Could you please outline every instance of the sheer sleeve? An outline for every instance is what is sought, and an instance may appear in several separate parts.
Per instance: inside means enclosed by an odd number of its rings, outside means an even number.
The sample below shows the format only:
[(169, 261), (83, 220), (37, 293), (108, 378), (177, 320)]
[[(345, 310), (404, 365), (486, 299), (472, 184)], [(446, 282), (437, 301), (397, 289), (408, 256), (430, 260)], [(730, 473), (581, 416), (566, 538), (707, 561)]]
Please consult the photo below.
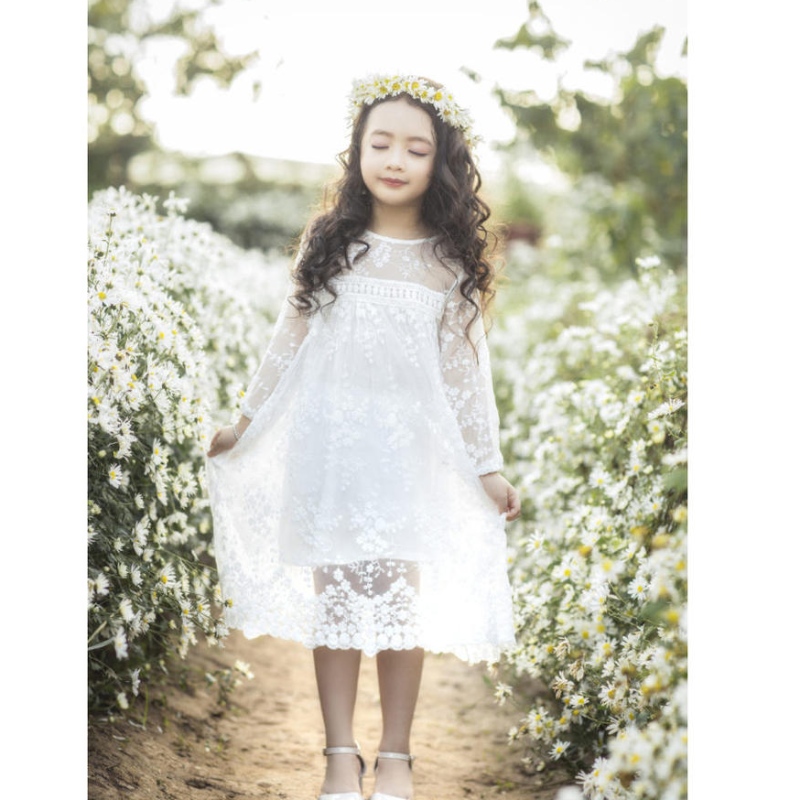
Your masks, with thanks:
[(271, 394), (290, 365), (308, 332), (308, 320), (290, 303), (296, 285), (292, 282), (282, 305), (268, 346), (258, 369), (251, 380), (242, 403), (242, 414), (246, 417), (252, 419), (258, 410)]
[(499, 445), (499, 418), (493, 388), (489, 352), (483, 321), (479, 315), (467, 333), (465, 329), (474, 312), (474, 308), (456, 288), (450, 295), (445, 306), (440, 337), (442, 371), (449, 403), (457, 418), (468, 454), (478, 475), (502, 470), (503, 460)]

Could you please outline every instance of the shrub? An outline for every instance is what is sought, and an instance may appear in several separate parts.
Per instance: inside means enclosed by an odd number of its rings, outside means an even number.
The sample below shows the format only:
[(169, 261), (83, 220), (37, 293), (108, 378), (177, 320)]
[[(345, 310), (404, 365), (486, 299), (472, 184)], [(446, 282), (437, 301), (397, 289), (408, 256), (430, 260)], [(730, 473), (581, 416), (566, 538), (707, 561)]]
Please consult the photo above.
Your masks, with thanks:
[[(687, 346), (683, 281), (651, 258), (639, 260), (639, 276), (609, 288), (590, 276), (575, 281), (553, 280), (530, 264), (536, 251), (519, 249), (510, 255), (509, 272), (527, 276), (492, 332), (494, 361), (509, 478), (523, 491), (523, 515), (508, 527), (519, 646), (506, 659), (516, 677), (531, 676), (546, 683), (550, 693), (543, 697), (517, 697), (527, 713), (510, 735), (571, 764), (589, 798), (677, 798), (686, 796), (687, 414)], [(513, 689), (500, 683), (497, 696), (506, 698)]]
[(212, 406), (234, 415), (242, 389), (242, 376), (253, 372), (285, 285), (285, 263), (268, 264), (263, 256), (243, 252), (208, 227), (180, 217), (185, 203), (172, 196), (164, 203), (166, 215), (156, 213), (156, 198), (110, 189), (97, 194), (89, 205), (88, 318), (88, 611), (89, 704), (91, 708), (128, 707), (129, 700), (153, 674), (167, 672), (170, 655), (184, 656), (201, 636), (210, 644), (219, 644), (227, 634), (220, 612), (223, 604), (214, 566), (210, 535), (210, 515), (204, 489), (204, 453), (210, 437)]

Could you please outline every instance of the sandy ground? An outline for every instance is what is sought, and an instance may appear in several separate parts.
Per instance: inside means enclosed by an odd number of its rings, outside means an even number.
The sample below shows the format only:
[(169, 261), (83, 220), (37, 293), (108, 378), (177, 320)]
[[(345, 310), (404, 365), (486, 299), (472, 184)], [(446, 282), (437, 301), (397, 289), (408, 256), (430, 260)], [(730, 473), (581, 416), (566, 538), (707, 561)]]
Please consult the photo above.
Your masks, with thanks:
[[(92, 800), (163, 798), (173, 800), (239, 798), (279, 798), (283, 800), (315, 800), (324, 772), (324, 742), (311, 653), (300, 645), (264, 637), (249, 641), (234, 632), (223, 649), (196, 648), (187, 661), (190, 678), (187, 686), (169, 686), (158, 703), (151, 702), (145, 728), (123, 721), (89, 720), (88, 797)], [(507, 732), (521, 716), (512, 706), (497, 706), (483, 666), (469, 666), (450, 656), (427, 655), (413, 733), (415, 800), (481, 800), (501, 797), (511, 800), (553, 800), (558, 788), (569, 783), (566, 773), (551, 768), (531, 775), (522, 770), (519, 748), (507, 745)], [(373, 760), (380, 729), (380, 710), (374, 659), (363, 658), (356, 716), (356, 734), (369, 765)], [(208, 688), (201, 679), (205, 671), (233, 665), (237, 658), (249, 663), (255, 677), (234, 690), (227, 707), (219, 706), (217, 689)], [(368, 798), (372, 787), (371, 768), (365, 780), (364, 793)]]

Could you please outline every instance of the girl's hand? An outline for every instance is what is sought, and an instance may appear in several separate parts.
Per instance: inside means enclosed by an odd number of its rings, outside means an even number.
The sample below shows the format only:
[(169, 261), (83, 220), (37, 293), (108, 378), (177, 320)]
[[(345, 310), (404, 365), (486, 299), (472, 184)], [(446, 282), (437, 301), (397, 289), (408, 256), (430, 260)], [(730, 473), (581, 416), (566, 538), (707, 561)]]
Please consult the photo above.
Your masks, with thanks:
[(207, 453), (208, 457), (213, 457), (234, 447), (237, 441), (236, 437), (234, 434), (232, 425), (219, 429), (212, 438), (210, 448)]
[(236, 432), (234, 434), (234, 426), (230, 426), (222, 428), (216, 432), (212, 438), (210, 448), (206, 455), (213, 457), (234, 447), (238, 440), (244, 433), (251, 421), (248, 417), (242, 415), (235, 424)]
[(480, 476), (483, 487), (487, 494), (497, 507), (499, 513), (505, 513), (507, 521), (515, 520), (520, 514), (521, 506), (518, 492), (503, 476), (496, 472)]

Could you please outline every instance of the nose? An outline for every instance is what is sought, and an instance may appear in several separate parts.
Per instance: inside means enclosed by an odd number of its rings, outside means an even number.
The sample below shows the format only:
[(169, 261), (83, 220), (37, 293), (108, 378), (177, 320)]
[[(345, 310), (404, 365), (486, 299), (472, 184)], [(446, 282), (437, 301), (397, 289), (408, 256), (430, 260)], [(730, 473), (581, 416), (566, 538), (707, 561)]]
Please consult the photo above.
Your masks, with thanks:
[(387, 169), (398, 170), (402, 170), (404, 166), (403, 149), (399, 147), (391, 147), (388, 152), (387, 165)]

